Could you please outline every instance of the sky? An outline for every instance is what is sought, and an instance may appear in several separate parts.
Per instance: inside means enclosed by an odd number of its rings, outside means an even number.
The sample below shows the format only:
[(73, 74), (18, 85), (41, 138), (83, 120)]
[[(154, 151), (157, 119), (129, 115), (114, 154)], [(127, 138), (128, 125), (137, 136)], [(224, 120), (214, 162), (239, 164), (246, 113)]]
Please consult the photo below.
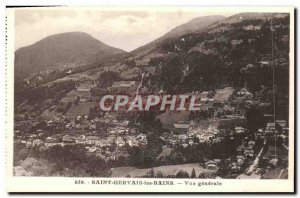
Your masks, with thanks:
[(158, 38), (177, 26), (187, 22), (192, 19), (197, 17), (209, 15), (217, 15), (230, 16), (234, 13), (206, 13), (193, 10), (175, 9), (166, 9), (168, 10), (139, 8), (133, 9), (112, 9), (62, 8), (18, 8), (15, 12), (15, 49), (33, 44), (38, 41), (48, 36), (59, 33), (79, 31), (85, 32), (97, 39), (111, 46), (127, 51), (131, 51), (152, 41)]

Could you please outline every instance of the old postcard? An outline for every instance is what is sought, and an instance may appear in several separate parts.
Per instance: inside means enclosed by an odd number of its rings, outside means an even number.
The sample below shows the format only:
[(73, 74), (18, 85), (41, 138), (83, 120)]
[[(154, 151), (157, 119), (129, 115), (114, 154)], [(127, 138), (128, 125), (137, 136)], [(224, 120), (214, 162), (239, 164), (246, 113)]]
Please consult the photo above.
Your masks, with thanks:
[(7, 192), (14, 192), (173, 192), (238, 192), (242, 193), (257, 192), (294, 192), (294, 91), (294, 7), (202, 7), (198, 6), (174, 7), (63, 7), (11, 7), (6, 9), (6, 85), (6, 173)]

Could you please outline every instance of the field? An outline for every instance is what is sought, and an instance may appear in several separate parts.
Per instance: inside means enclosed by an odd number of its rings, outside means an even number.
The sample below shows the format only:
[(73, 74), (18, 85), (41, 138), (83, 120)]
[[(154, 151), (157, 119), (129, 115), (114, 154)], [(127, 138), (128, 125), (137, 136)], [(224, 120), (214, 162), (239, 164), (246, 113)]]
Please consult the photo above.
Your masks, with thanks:
[(41, 115), (41, 119), (42, 118), (46, 120), (56, 120), (54, 119), (58, 118), (59, 112), (58, 114), (55, 110), (51, 111), (49, 109), (45, 110)]
[(216, 93), (214, 97), (215, 101), (224, 102), (228, 101), (229, 97), (233, 94), (234, 90), (234, 89), (230, 87), (225, 87), (227, 88), (221, 89), (216, 90)]
[[(165, 176), (172, 175), (176, 175), (180, 170), (185, 171), (191, 175), (193, 168), (195, 169), (196, 175), (197, 176), (201, 173), (211, 173), (216, 172), (206, 169), (202, 168), (198, 163), (191, 163), (189, 164), (171, 165), (165, 166), (153, 167), (155, 174), (159, 171), (160, 172)], [(141, 177), (145, 175), (149, 172), (150, 172), (151, 168), (144, 169), (140, 169), (132, 167), (119, 167), (117, 168), (112, 168), (112, 176), (110, 177), (125, 177), (129, 175), (131, 177)]]
[(159, 159), (163, 157), (166, 157), (170, 155), (173, 149), (174, 148), (165, 147), (167, 148), (163, 148), (162, 152), (157, 156), (157, 159)]
[(92, 103), (79, 103), (79, 105), (78, 106), (74, 106), (74, 104), (66, 114), (66, 117), (73, 119), (80, 115), (88, 115), (89, 111), (90, 108), (93, 107), (97, 106), (99, 104), (95, 102), (90, 102)]
[(163, 113), (156, 117), (162, 122), (163, 127), (170, 128), (168, 127), (173, 127), (173, 124), (178, 122), (181, 121), (187, 121), (189, 117), (189, 112), (185, 111), (179, 112), (172, 111), (168, 111), (168, 112)]

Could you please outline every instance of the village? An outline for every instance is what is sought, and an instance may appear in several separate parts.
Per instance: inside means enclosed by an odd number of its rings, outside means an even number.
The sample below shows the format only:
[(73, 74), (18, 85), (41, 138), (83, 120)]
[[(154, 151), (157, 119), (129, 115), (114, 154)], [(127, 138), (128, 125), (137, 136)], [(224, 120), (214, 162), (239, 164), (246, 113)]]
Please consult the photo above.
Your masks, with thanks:
[[(226, 139), (239, 139), (240, 143), (236, 148), (235, 156), (229, 158), (228, 165), (232, 173), (240, 173), (240, 177), (261, 177), (260, 171), (271, 167), (276, 169), (277, 165), (279, 159), (274, 156), (264, 156), (257, 152), (265, 149), (263, 144), (260, 144), (261, 148), (255, 148), (256, 142), (260, 142), (270, 140), (274, 141), (274, 137), (282, 139), (282, 145), (284, 149), (288, 150), (288, 127), (285, 120), (278, 120), (266, 123), (266, 127), (260, 128), (254, 133), (250, 133), (249, 129), (245, 128), (245, 114), (247, 109), (254, 105), (261, 106), (265, 109), (266, 103), (258, 100), (260, 94), (256, 93), (256, 97), (245, 88), (237, 91), (230, 87), (225, 88), (213, 91), (195, 92), (191, 94), (197, 95), (197, 102), (199, 102), (201, 110), (195, 111), (171, 111), (169, 108), (157, 117), (162, 123), (165, 132), (159, 136), (159, 140), (162, 144), (162, 153), (158, 155), (158, 159), (162, 160), (169, 155), (174, 148), (180, 147), (184, 148), (196, 146), (200, 144), (216, 145)], [(42, 151), (54, 146), (79, 145), (84, 145), (89, 154), (100, 158), (106, 161), (129, 157), (126, 147), (144, 147), (148, 145), (147, 132), (141, 130), (140, 124), (134, 116), (130, 119), (119, 116), (125, 112), (125, 110), (117, 111), (113, 111), (107, 112), (101, 112), (101, 116), (89, 119), (88, 111), (84, 114), (78, 112), (71, 114), (60, 115), (46, 122), (43, 129), (38, 129), (33, 133), (23, 134), (21, 125), (34, 125), (35, 120), (16, 122), (15, 143), (22, 144), (29, 148), (37, 148)], [(87, 80), (82, 83), (77, 83), (76, 89), (77, 94), (70, 92), (67, 97), (71, 95), (75, 95), (80, 97), (77, 106), (73, 105), (76, 108), (81, 105), (85, 105), (94, 102), (90, 94), (90, 89), (93, 87), (88, 87)], [(115, 82), (108, 90), (109, 94), (114, 94), (125, 91), (129, 95), (134, 95), (138, 89), (137, 82), (131, 81)], [(269, 160), (265, 167), (258, 167), (258, 164), (247, 174), (248, 167), (245, 168), (245, 161), (257, 158)], [(221, 159), (208, 159), (204, 164), (204, 168), (215, 172), (219, 170), (221, 163)], [(183, 115), (183, 120), (171, 118), (177, 115)], [(62, 97), (61, 102), (70, 100)], [(53, 134), (53, 130), (63, 132)], [(270, 116), (265, 114), (265, 119), (268, 120)], [(139, 114), (135, 110), (132, 114)], [(160, 94), (164, 93), (161, 89)]]

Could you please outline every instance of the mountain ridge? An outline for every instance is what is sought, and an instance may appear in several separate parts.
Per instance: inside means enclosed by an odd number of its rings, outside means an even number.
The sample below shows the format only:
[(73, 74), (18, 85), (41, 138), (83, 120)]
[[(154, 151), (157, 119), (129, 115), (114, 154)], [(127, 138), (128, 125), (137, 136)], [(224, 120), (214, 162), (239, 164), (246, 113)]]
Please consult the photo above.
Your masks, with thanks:
[[(160, 37), (152, 41), (145, 45), (139, 47), (129, 52), (130, 53), (135, 53), (145, 48), (157, 45), (157, 44), (166, 39), (171, 39), (190, 33), (197, 31), (202, 31), (209, 26), (227, 17), (220, 15), (209, 15), (211, 16), (206, 16), (198, 17), (194, 18), (189, 21), (174, 28)], [(194, 26), (198, 25), (197, 26), (197, 27)]]

